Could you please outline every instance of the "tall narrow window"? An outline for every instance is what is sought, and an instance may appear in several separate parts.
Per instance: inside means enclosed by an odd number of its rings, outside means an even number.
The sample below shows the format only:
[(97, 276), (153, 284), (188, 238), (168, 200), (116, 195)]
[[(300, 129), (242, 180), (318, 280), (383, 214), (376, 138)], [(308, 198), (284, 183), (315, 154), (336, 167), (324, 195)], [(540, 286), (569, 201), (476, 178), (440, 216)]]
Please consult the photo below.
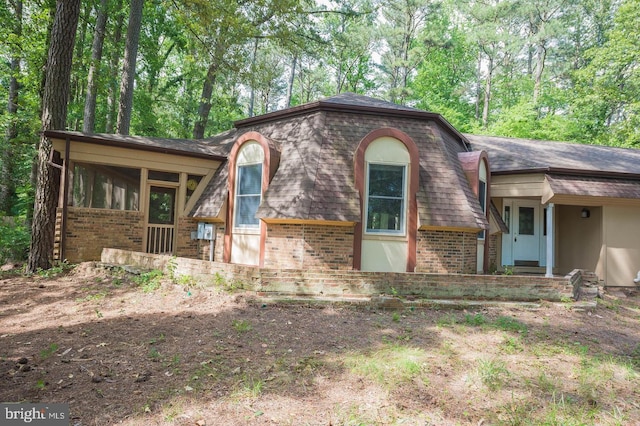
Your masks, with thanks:
[(248, 165), (239, 165), (237, 169), (236, 194), (235, 217), (234, 223), (235, 227), (248, 228), (257, 228), (259, 224), (259, 219), (255, 216), (261, 201), (262, 179), (262, 164), (250, 164)]
[(391, 233), (395, 234), (404, 233), (405, 227), (405, 209), (406, 211), (405, 193), (406, 167), (395, 165), (369, 163), (368, 168), (367, 217), (366, 232)]
[[(485, 181), (480, 180), (479, 183), (479, 189), (478, 193), (480, 205), (483, 213), (484, 214), (486, 215), (486, 206), (487, 202), (486, 198), (486, 187), (487, 185)], [(485, 239), (485, 235), (486, 231), (482, 230), (479, 234), (479, 239)]]

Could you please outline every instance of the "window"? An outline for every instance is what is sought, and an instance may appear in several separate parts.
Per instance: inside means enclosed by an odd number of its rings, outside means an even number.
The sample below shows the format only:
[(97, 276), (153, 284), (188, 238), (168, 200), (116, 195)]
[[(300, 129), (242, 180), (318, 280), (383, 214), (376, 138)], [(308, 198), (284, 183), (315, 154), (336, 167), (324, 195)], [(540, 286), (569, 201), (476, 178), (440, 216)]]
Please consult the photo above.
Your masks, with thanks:
[[(487, 185), (485, 181), (480, 180), (479, 183), (479, 189), (478, 193), (480, 205), (483, 213), (486, 217), (486, 210), (487, 212), (486, 206), (487, 202), (486, 198), (486, 187)], [(485, 238), (486, 231), (482, 230), (479, 234), (479, 239), (484, 240)]]
[(366, 232), (392, 233), (396, 234), (403, 233), (405, 228), (405, 185), (406, 167), (397, 165), (381, 164), (368, 163), (367, 215)]
[(507, 228), (507, 233), (510, 233), (510, 229), (511, 211), (510, 206), (504, 206), (504, 211), (503, 220)]
[(250, 164), (248, 165), (238, 165), (237, 171), (235, 209), (235, 217), (234, 224), (237, 227), (252, 228), (257, 228), (259, 224), (259, 219), (255, 216), (261, 201), (262, 179), (262, 164)]
[(75, 163), (73, 173), (73, 183), (71, 189), (71, 206), (78, 207), (101, 208), (119, 210), (139, 210), (140, 169), (90, 164)]
[(532, 207), (519, 207), (518, 216), (518, 233), (521, 235), (535, 235), (535, 209)]

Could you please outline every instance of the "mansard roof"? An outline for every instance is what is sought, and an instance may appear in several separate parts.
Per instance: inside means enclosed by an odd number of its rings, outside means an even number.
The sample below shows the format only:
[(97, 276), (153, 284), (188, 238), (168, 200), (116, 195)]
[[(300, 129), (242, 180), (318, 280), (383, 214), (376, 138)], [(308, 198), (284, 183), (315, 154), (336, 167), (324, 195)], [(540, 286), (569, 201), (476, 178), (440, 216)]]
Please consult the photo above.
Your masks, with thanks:
[[(280, 148), (280, 163), (256, 215), (265, 220), (284, 221), (360, 222), (361, 200), (355, 186), (354, 171), (354, 155), (360, 141), (369, 133), (380, 128), (395, 128), (407, 134), (416, 144), (420, 154), (418, 204), (419, 226), (425, 228), (485, 229), (488, 225), (477, 200), (468, 183), (458, 157), (458, 153), (468, 151), (468, 146), (464, 137), (439, 115), (355, 94), (342, 94), (331, 98), (235, 122), (238, 137), (247, 132), (254, 131), (275, 142)], [(228, 172), (220, 169), (190, 215), (198, 217), (219, 217), (223, 202), (218, 197), (226, 191)], [(228, 168), (228, 161), (220, 167)]]

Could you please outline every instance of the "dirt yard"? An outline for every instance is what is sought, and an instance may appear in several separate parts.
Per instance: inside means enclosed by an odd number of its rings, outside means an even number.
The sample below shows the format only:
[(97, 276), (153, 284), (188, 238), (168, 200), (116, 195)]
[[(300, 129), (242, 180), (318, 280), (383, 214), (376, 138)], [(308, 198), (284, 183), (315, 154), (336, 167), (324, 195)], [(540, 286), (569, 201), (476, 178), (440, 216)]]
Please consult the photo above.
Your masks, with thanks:
[(107, 271), (87, 262), (57, 277), (47, 273), (29, 277), (4, 272), (0, 277), (0, 402), (69, 402), (73, 425), (394, 425), (541, 425), (640, 425), (640, 297), (607, 293), (594, 311), (577, 311), (568, 304), (542, 303), (538, 309), (485, 307), (462, 311), (435, 307), (381, 312), (360, 307), (287, 305), (262, 302), (242, 293), (230, 293), (220, 288), (194, 286), (187, 276), (174, 282), (149, 275), (135, 277), (120, 270)]

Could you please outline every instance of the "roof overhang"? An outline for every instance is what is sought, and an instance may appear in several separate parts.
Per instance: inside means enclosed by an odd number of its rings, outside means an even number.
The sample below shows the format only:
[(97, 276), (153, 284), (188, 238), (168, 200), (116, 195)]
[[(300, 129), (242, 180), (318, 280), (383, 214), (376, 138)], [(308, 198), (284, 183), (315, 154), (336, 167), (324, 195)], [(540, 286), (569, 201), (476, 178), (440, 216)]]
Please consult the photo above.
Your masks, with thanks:
[(68, 140), (75, 142), (79, 142), (99, 145), (133, 149), (148, 152), (153, 152), (169, 154), (220, 161), (225, 161), (226, 157), (211, 146), (198, 141), (183, 139), (175, 139), (153, 138), (137, 136), (110, 134), (92, 134), (72, 131), (52, 130), (48, 130), (43, 133), (48, 139)]
[(565, 204), (574, 204), (595, 205), (616, 202), (635, 203), (640, 203), (640, 178), (632, 179), (619, 177), (615, 178), (609, 178), (597, 176), (583, 176), (552, 174), (545, 174), (545, 189), (541, 200), (543, 204), (550, 202)]

